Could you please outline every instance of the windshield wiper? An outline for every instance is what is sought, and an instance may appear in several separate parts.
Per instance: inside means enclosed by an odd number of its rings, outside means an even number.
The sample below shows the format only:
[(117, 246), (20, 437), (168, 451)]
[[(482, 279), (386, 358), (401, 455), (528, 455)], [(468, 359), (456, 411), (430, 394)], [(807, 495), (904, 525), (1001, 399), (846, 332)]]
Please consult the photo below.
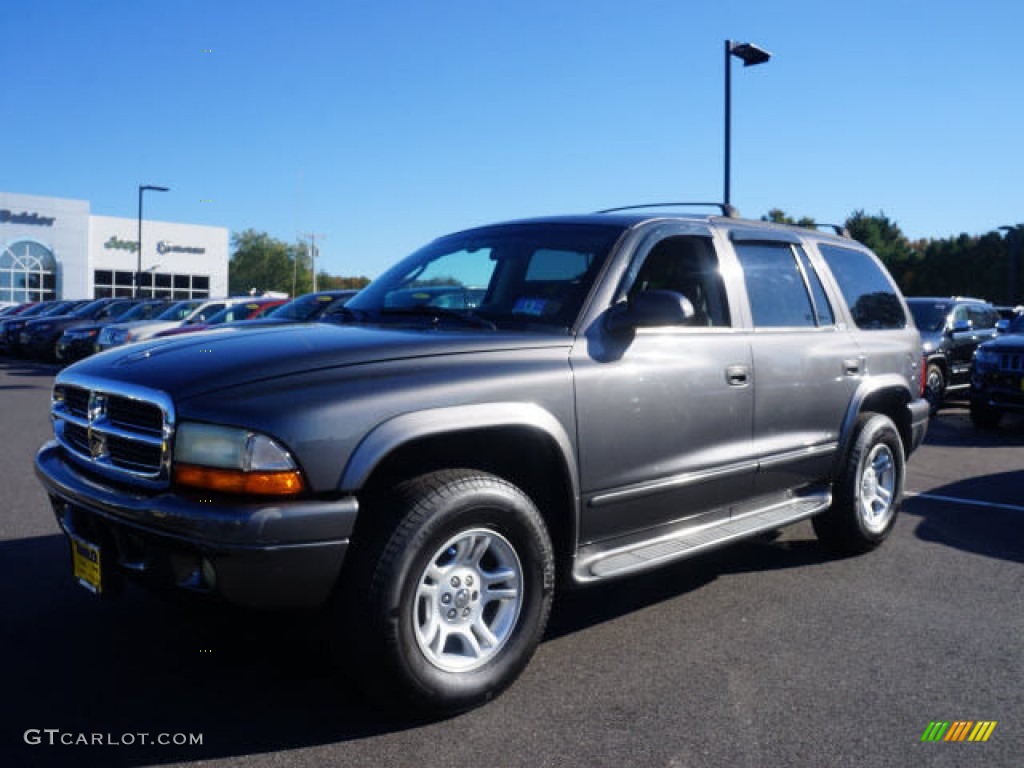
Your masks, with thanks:
[(380, 314), (387, 315), (403, 315), (427, 317), (431, 317), (435, 325), (442, 319), (454, 319), (466, 325), (493, 330), (498, 330), (497, 325), (486, 318), (473, 314), (440, 307), (426, 306), (414, 306), (412, 307), (388, 307), (380, 309)]

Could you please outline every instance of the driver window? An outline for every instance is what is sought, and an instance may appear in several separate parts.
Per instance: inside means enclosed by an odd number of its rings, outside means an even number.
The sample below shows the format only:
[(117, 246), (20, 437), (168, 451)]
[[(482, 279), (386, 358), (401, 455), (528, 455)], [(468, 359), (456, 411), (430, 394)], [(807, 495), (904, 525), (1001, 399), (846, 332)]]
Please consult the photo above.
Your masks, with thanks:
[(678, 236), (664, 239), (655, 244), (648, 253), (636, 274), (635, 279), (629, 291), (629, 298), (633, 298), (639, 292), (649, 290), (670, 290), (681, 294), (691, 302), (696, 314), (689, 324), (697, 326), (728, 327), (731, 323), (723, 282), (719, 269), (717, 257), (709, 240), (705, 238), (685, 236)]

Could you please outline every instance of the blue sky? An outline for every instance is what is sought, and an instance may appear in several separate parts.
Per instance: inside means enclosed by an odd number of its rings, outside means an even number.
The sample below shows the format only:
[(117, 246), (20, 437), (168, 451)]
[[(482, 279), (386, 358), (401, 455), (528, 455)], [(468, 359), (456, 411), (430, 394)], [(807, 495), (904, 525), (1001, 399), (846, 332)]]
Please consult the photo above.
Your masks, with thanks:
[(439, 234), (491, 221), (665, 200), (720, 200), (723, 186), (724, 39), (754, 42), (775, 54), (770, 63), (747, 69), (733, 60), (732, 202), (753, 219), (773, 208), (837, 223), (857, 209), (888, 214), (911, 238), (977, 234), (1024, 220), (1024, 69), (1019, 56), (1024, 6), (1019, 0), (864, 0), (854, 3), (736, 0), (729, 2), (562, 0), (354, 0), (271, 2), (256, 0), (35, 0), (6, 4), (0, 19), (0, 190), (90, 200), (93, 214), (135, 217), (138, 184), (168, 185), (171, 192), (146, 196), (146, 218), (259, 230), (292, 242), (301, 231), (322, 233), (320, 265), (334, 274), (375, 276), (393, 261)]

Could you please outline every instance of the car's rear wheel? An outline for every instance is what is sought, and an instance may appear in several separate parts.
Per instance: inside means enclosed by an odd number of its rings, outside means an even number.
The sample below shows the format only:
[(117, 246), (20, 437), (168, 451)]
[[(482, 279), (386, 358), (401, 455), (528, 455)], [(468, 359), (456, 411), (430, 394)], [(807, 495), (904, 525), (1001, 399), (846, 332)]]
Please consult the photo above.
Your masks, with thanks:
[(361, 666), (367, 690), (385, 703), (439, 714), (461, 711), (487, 701), (508, 686), (527, 665), (546, 627), (554, 589), (554, 557), (550, 538), (538, 509), (519, 488), (493, 475), (471, 470), (451, 470), (431, 473), (404, 483), (363, 512), (369, 515), (394, 513), (393, 524), (383, 525), (357, 548), (348, 578), (352, 579), (347, 602), (348, 629), (356, 633), (356, 657), (343, 662)]
[(902, 498), (905, 473), (905, 457), (901, 438), (893, 422), (883, 414), (862, 414), (856, 423), (854, 440), (843, 469), (834, 487), (834, 498), (830, 509), (814, 518), (812, 522), (818, 538), (831, 549), (846, 554), (861, 553), (877, 547), (891, 533)]

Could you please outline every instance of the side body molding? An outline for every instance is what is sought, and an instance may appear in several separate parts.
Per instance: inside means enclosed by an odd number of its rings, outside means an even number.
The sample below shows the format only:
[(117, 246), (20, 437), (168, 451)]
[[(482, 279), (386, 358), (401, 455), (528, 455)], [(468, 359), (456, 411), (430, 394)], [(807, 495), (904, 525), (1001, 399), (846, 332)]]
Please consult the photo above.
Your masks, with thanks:
[(425, 437), (498, 427), (515, 427), (531, 429), (545, 434), (556, 444), (562, 456), (574, 503), (578, 511), (580, 494), (578, 467), (572, 442), (561, 422), (545, 409), (533, 403), (511, 402), (497, 402), (437, 408), (402, 414), (381, 423), (366, 435), (353, 453), (342, 475), (339, 490), (351, 492), (362, 487), (380, 461), (401, 445)]

